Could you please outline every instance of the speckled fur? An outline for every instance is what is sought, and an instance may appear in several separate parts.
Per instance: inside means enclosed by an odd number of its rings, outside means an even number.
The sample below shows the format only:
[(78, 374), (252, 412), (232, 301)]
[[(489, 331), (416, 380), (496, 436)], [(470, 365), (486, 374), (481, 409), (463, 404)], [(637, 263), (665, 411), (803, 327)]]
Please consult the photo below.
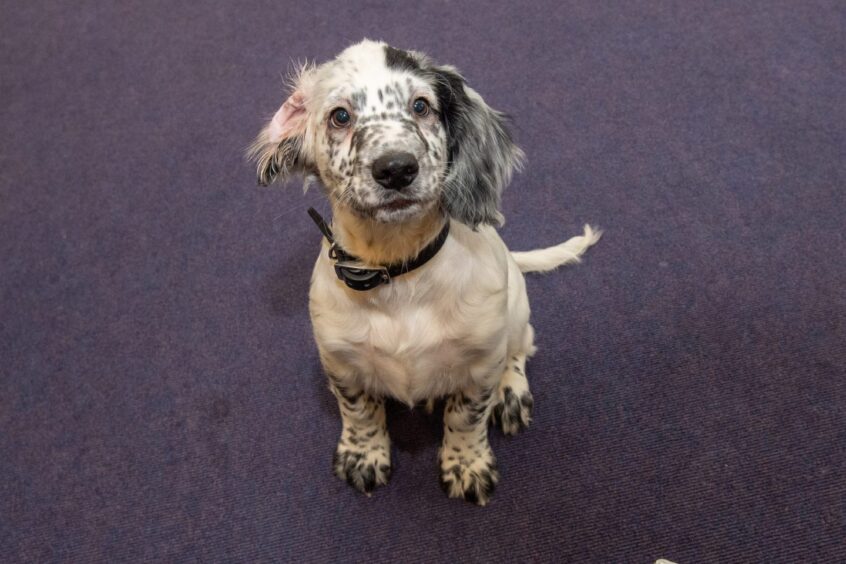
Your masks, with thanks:
[[(258, 138), (251, 151), (257, 163), (260, 184), (297, 173), (320, 180), (332, 206), (336, 239), (345, 250), (373, 266), (414, 258), (449, 220), (451, 232), (440, 251), (424, 266), (365, 293), (351, 290), (336, 278), (325, 240), (311, 279), (310, 310), (318, 351), (342, 416), (343, 428), (334, 459), (335, 474), (366, 494), (387, 481), (391, 473), (389, 436), (385, 425), (384, 398), (390, 396), (410, 405), (445, 397), (444, 436), (439, 455), (440, 483), (448, 495), (485, 505), (500, 478), (487, 436), (491, 415), (509, 435), (529, 425), (533, 403), (525, 373), (525, 361), (534, 351), (530, 312), (522, 271), (547, 270), (577, 259), (599, 236), (591, 230), (551, 249), (511, 254), (492, 226), (500, 222), (500, 194), (523, 157), (507, 130), (503, 116), (489, 107), (453, 67), (437, 66), (424, 55), (366, 40), (345, 50), (334, 61), (300, 70), (294, 81), (294, 90)], [(420, 168), (413, 182), (398, 192), (375, 183), (370, 166), (389, 150), (413, 154)], [(340, 107), (352, 116), (349, 124), (341, 127), (331, 124), (332, 111)], [(424, 116), (411, 111), (416, 99), (424, 99), (432, 110)]]

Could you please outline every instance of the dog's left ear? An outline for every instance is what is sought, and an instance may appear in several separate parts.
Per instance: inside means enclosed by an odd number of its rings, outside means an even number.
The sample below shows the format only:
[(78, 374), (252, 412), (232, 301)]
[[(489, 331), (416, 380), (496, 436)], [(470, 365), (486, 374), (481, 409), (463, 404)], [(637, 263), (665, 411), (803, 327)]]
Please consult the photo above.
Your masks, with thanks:
[(440, 107), (441, 119), (446, 128), (449, 166), (444, 189), (443, 201), (446, 209), (452, 217), (474, 228), (480, 224), (502, 225), (503, 217), (499, 210), (502, 192), (509, 183), (514, 169), (521, 167), (524, 154), (514, 143), (507, 127), (505, 116), (487, 105), (479, 94), (467, 85), (463, 77), (452, 67), (445, 66), (432, 68), (434, 83)]

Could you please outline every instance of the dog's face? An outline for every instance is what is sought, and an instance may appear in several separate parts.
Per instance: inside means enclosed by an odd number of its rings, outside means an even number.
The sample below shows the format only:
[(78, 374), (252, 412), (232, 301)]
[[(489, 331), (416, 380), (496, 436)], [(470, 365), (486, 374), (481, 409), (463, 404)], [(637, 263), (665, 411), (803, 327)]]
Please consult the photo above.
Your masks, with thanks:
[(320, 91), (309, 111), (313, 165), (332, 198), (341, 205), (348, 206), (360, 214), (386, 222), (400, 221), (438, 205), (446, 169), (446, 135), (444, 123), (438, 118), (438, 97), (433, 87), (422, 75), (411, 72), (416, 66), (409, 55), (384, 48), (375, 42), (350, 47), (336, 59), (320, 68)]
[(499, 197), (523, 153), (513, 144), (501, 114), (489, 108), (452, 67), (437, 67), (422, 54), (395, 49), (382, 43), (364, 41), (345, 50), (336, 59), (320, 66), (303, 69), (294, 80), (294, 91), (259, 136), (251, 151), (258, 162), (259, 183), (266, 184), (293, 173), (319, 177), (334, 205), (345, 207), (357, 215), (383, 222), (402, 222), (440, 206), (457, 219), (474, 226), (480, 223), (500, 223)]

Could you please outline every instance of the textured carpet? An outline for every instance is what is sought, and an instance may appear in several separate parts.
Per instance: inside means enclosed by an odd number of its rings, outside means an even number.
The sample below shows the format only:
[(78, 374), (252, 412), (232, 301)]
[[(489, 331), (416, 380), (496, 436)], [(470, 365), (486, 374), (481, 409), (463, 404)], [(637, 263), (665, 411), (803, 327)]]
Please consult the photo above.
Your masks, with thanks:
[[(839, 1), (601, 2), (283, 2), (83, 2), (7, 2), (0, 27), (0, 561), (189, 561), (652, 562), (659, 557), (687, 563), (846, 561), (846, 41), (846, 7)], [(318, 190), (302, 195), (298, 185), (259, 190), (243, 150), (283, 99), (282, 76), (296, 59), (325, 60), (364, 36), (423, 51), (460, 68), (491, 105), (512, 115), (529, 164), (505, 195), (503, 237), (516, 250), (551, 244), (578, 233), (586, 221), (602, 226), (607, 234), (581, 265), (528, 280), (539, 351), (528, 367), (537, 406), (533, 427), (513, 440), (492, 434), (503, 481), (486, 509), (446, 498), (437, 485), (436, 452), (441, 433), (438, 419), (394, 404), (388, 412), (395, 466), (392, 483), (367, 499), (331, 475), (330, 460), (341, 422), (320, 371), (307, 316), (307, 286), (319, 236), (304, 210), (311, 204), (326, 212)]]

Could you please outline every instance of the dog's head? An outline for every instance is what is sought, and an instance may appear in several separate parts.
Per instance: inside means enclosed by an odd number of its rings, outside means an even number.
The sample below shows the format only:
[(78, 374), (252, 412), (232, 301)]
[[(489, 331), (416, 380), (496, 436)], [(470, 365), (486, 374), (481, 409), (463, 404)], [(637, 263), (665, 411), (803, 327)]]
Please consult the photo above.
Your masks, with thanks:
[(453, 67), (436, 65), (421, 53), (395, 49), (383, 43), (366, 40), (343, 51), (335, 60), (316, 67), (304, 67), (295, 77), (291, 94), (260, 134), (250, 152), (257, 162), (258, 182), (265, 185), (293, 174), (319, 177), (334, 205), (343, 206), (356, 214), (382, 222), (402, 222), (441, 206), (454, 218), (474, 227), (481, 223), (500, 224), (500, 195), (524, 155), (512, 141), (503, 115), (489, 107)]

